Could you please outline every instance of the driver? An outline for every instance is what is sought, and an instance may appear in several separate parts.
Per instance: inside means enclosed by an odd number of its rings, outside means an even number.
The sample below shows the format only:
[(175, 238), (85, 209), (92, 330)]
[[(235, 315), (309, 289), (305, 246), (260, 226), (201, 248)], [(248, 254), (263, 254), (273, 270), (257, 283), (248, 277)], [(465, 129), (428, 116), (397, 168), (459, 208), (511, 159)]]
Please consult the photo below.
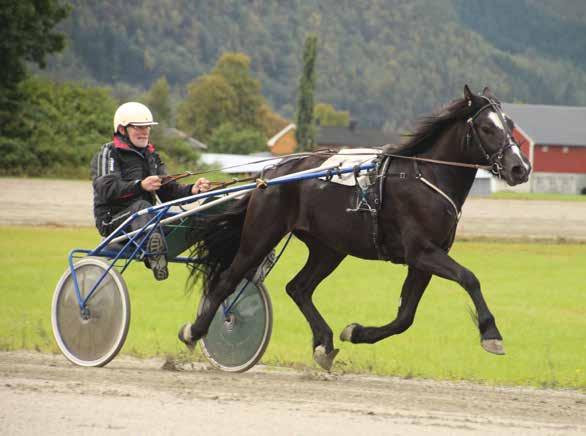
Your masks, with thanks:
[[(151, 112), (145, 105), (135, 102), (128, 102), (123, 104), (116, 110), (113, 121), (114, 133), (112, 141), (102, 146), (101, 150), (92, 159), (91, 166), (94, 200), (94, 214), (96, 226), (102, 236), (108, 236), (126, 219), (135, 212), (153, 206), (156, 202), (157, 195), (164, 202), (207, 191), (210, 187), (210, 182), (204, 178), (199, 178), (193, 185), (181, 184), (175, 181), (170, 181), (163, 184), (161, 176), (166, 175), (166, 168), (155, 148), (149, 141), (151, 127), (159, 123), (154, 122)], [(145, 258), (146, 266), (151, 268), (156, 280), (165, 280), (168, 276), (164, 237), (158, 227), (150, 236), (145, 249), (154, 255)], [(129, 231), (137, 230), (145, 226), (152, 217), (147, 214), (138, 217), (129, 223)]]

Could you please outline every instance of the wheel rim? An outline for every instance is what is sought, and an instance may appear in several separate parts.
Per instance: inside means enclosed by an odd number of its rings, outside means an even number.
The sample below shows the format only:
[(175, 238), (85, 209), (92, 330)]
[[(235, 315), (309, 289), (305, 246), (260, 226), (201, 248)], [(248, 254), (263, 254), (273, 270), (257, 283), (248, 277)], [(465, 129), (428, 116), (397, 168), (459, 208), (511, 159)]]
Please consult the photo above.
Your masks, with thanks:
[[(218, 309), (211, 323), (207, 334), (201, 342), (203, 352), (213, 365), (225, 371), (236, 372), (245, 371), (254, 365), (262, 356), (269, 342), (272, 326), (272, 311), (269, 297), (263, 285), (258, 285), (249, 281), (244, 290), (230, 309), (229, 313), (225, 315), (223, 305)], [(234, 294), (227, 299), (225, 306), (229, 308), (243, 283), (240, 284)]]
[[(67, 358), (77, 364), (84, 366), (98, 366), (106, 364), (114, 357), (124, 342), (128, 328), (128, 318), (129, 310), (126, 290), (123, 280), (117, 271), (112, 268), (88, 301), (85, 308), (81, 311), (76, 297), (72, 275), (67, 271), (57, 287), (53, 304), (53, 324), (56, 339), (61, 350)], [(87, 295), (109, 265), (105, 262), (93, 259), (84, 259), (75, 265), (79, 288), (82, 299)]]

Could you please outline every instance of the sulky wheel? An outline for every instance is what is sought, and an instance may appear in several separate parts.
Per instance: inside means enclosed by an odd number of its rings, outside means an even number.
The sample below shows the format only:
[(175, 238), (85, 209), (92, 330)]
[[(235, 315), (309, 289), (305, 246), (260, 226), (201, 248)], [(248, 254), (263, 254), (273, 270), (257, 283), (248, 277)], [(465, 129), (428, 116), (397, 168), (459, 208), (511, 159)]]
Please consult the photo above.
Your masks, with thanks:
[[(52, 305), (52, 324), (54, 336), (60, 349), (67, 359), (80, 366), (104, 366), (115, 357), (125, 342), (130, 322), (130, 302), (125, 282), (119, 272), (114, 268), (110, 269), (98, 287), (82, 309), (77, 299), (72, 275), (69, 267), (56, 285)], [(74, 266), (82, 300), (86, 297), (94, 285), (109, 267), (109, 263), (99, 258), (88, 257), (77, 262)]]
[[(201, 339), (201, 347), (204, 354), (212, 365), (224, 371), (233, 372), (243, 372), (255, 365), (261, 358), (269, 342), (272, 330), (272, 308), (270, 298), (264, 285), (255, 283), (244, 279), (238, 286), (236, 290), (218, 309), (211, 323), (206, 336)], [(202, 298), (198, 311), (200, 314), (206, 302), (206, 298)]]

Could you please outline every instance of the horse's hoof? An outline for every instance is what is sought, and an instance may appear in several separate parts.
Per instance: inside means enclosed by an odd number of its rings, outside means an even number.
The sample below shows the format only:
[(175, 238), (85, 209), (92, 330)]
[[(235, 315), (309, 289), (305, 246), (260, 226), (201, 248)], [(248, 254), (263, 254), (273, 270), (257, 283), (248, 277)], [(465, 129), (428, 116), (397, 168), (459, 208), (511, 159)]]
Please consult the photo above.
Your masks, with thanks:
[(481, 343), (482, 347), (488, 352), (499, 355), (504, 355), (506, 354), (502, 340), (496, 339), (485, 339), (487, 340), (482, 340)]
[(352, 334), (353, 330), (357, 327), (357, 324), (353, 323), (354, 324), (350, 324), (344, 328), (340, 335), (340, 340), (350, 342), (352, 342)]
[(326, 353), (326, 348), (322, 345), (320, 345), (315, 348), (313, 356), (315, 362), (321, 367), (325, 370), (329, 372), (333, 364), (335, 358), (339, 352), (339, 349), (333, 349), (330, 353)]
[(192, 334), (191, 331), (191, 324), (189, 323), (184, 324), (179, 331), (178, 336), (179, 340), (183, 342), (191, 352), (193, 352), (195, 348), (196, 344), (197, 341), (193, 340)]

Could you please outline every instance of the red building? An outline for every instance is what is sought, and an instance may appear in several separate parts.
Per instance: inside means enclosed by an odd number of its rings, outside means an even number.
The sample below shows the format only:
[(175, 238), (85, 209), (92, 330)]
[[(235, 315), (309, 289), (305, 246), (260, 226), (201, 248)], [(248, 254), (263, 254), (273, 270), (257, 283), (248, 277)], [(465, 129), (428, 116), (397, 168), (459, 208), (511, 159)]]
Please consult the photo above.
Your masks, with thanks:
[(534, 192), (555, 192), (571, 194), (586, 193), (586, 107), (553, 106), (516, 104), (504, 103), (503, 110), (515, 121), (516, 127), (514, 134), (534, 167), (529, 189)]

